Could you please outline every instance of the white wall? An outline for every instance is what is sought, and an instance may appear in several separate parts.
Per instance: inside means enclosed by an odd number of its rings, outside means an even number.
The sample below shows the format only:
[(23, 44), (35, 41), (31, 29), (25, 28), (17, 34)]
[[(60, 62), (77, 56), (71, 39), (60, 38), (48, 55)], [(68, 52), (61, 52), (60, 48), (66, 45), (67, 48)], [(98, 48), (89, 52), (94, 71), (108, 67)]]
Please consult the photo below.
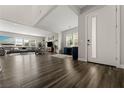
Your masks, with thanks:
[(83, 14), (81, 14), (80, 16), (79, 14), (79, 18), (78, 29), (78, 45), (79, 43), (78, 48), (78, 59), (84, 61), (86, 60), (86, 55), (85, 57), (86, 53), (86, 50), (85, 52), (86, 48), (85, 45), (86, 47), (85, 42), (85, 18)]
[[(78, 28), (79, 30), (78, 34), (79, 32), (79, 40), (78, 38), (79, 42), (78, 40), (79, 44), (79, 60), (85, 61), (87, 57), (85, 56), (87, 55), (86, 52), (87, 48), (86, 50), (86, 42), (85, 37), (87, 34), (85, 32), (85, 14), (93, 10), (98, 8), (99, 7), (95, 8), (97, 6), (90, 6), (92, 7), (88, 7), (83, 9), (81, 14), (79, 16), (79, 24), (78, 22), (79, 26)], [(121, 8), (120, 13), (120, 64), (124, 69), (124, 6), (120, 6), (120, 10)]]
[(28, 35), (37, 36), (43, 36), (44, 37), (50, 35), (50, 32), (40, 29), (36, 28), (23, 25), (14, 23), (8, 21), (2, 20), (0, 20), (0, 31), (9, 32), (15, 33)]
[(124, 65), (124, 6), (121, 6), (121, 16), (120, 20), (121, 22), (121, 26), (120, 24), (121, 28), (120, 27), (121, 31), (121, 35), (120, 33), (121, 37), (121, 43), (120, 41), (121, 47), (121, 51), (120, 56), (121, 54), (121, 60), (120, 58), (121, 62), (121, 65)]

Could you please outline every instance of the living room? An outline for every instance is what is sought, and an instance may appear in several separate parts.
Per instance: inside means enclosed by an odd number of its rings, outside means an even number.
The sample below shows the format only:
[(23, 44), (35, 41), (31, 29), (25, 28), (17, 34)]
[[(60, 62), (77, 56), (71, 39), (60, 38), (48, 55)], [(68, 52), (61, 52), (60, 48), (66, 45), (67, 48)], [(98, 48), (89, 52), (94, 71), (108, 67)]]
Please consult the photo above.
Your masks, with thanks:
[(124, 87), (124, 81), (123, 77), (124, 73), (123, 67), (124, 69), (124, 53), (123, 34), (124, 36), (123, 29), (124, 21), (122, 20), (124, 15), (124, 6), (118, 5), (98, 5), (100, 6), (94, 5), (93, 6), (87, 5), (20, 5), (5, 5), (0, 7), (0, 76), (0, 83), (0, 87), (5, 88), (21, 88), (19, 87), (28, 88), (45, 88), (53, 87), (58, 88), (69, 88), (100, 87)]
[[(0, 40), (1, 46), (4, 50), (3, 54), (1, 51), (1, 55), (9, 54), (9, 53), (13, 51), (13, 53), (23, 52), (35, 52), (35, 49), (38, 47), (39, 43), (44, 43), (45, 49), (45, 51), (50, 51), (55, 53), (72, 55), (72, 51), (71, 47), (74, 46), (78, 46), (78, 16), (73, 9), (74, 8), (81, 8), (81, 6), (57, 6), (53, 5), (49, 6), (18, 6), (14, 5), (16, 6), (0, 6), (1, 8), (1, 12), (0, 19), (1, 17), (0, 23), (2, 26), (0, 27), (1, 33), (0, 31), (1, 37), (0, 35), (1, 41)], [(27, 15), (27, 11), (29, 12)], [(30, 16), (30, 13), (31, 14), (33, 15)], [(28, 17), (29, 14), (30, 17)], [(59, 19), (61, 18), (62, 20)], [(66, 50), (68, 51), (63, 51)], [(51, 25), (52, 23), (52, 27)]]
[[(51, 71), (59, 68), (53, 68), (57, 62), (58, 66), (60, 66), (59, 65), (57, 61), (61, 59), (61, 62), (67, 58), (67, 59), (72, 60), (72, 54), (75, 55), (73, 59), (77, 60), (78, 58), (78, 27), (78, 17), (77, 13), (73, 10), (73, 8), (78, 9), (82, 7), (80, 6), (62, 6), (50, 5), (46, 6), (38, 5), (37, 6), (25, 5), (20, 6), (18, 5), (8, 6), (10, 5), (6, 5), (4, 6), (0, 6), (0, 59), (0, 71), (1, 75), (5, 74), (5, 76), (1, 77), (2, 82), (4, 82), (4, 84), (0, 85), (0, 87), (46, 87), (44, 86), (50, 87), (50, 82), (47, 81), (51, 80), (51, 82), (55, 82), (51, 79), (53, 78), (48, 77), (48, 74), (45, 75), (41, 78), (38, 77), (42, 74), (49, 73), (49, 75), (54, 76), (54, 72), (58, 78), (62, 75), (57, 76), (56, 70), (50, 74)], [(34, 80), (38, 79), (42, 79), (45, 81), (38, 81), (36, 85)], [(7, 80), (3, 78), (8, 77)], [(44, 70), (41, 69), (45, 67), (46, 67)], [(24, 79), (24, 83), (20, 82), (21, 81), (23, 81)], [(7, 85), (7, 82), (11, 82), (9, 83)], [(30, 84), (31, 82), (35, 84)], [(43, 83), (41, 84), (39, 86), (39, 83)], [(48, 69), (47, 67), (48, 65), (49, 67)], [(7, 74), (10, 73), (12, 74)]]

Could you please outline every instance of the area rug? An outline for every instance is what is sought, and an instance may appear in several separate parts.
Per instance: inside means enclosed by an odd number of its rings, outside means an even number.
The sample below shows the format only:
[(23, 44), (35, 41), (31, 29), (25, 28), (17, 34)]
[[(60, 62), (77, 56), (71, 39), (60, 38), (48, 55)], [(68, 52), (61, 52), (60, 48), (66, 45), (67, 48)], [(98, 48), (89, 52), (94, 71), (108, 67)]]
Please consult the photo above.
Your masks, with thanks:
[(62, 54), (55, 54), (50, 56), (53, 56), (51, 57), (62, 58), (63, 59), (72, 57), (73, 56)]

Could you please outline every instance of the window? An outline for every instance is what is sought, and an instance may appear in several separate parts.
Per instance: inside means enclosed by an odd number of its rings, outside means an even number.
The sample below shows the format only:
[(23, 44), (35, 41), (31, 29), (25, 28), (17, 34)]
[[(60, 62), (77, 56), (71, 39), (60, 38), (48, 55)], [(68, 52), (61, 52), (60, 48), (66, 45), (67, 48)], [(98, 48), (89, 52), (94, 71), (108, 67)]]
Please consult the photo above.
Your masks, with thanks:
[(23, 39), (21, 38), (16, 38), (16, 45), (18, 46), (19, 45), (23, 45)]
[(74, 32), (73, 35), (73, 46), (78, 46), (78, 32)]
[(73, 44), (73, 39), (72, 34), (68, 34), (67, 36), (66, 34), (66, 45), (67, 47), (71, 47)]
[(66, 34), (66, 47), (78, 46), (78, 32), (72, 32), (74, 33)]
[(34, 40), (30, 40), (30, 46), (34, 47), (35, 45), (36, 47), (36, 41)]
[(26, 40), (25, 38), (24, 42), (24, 46), (29, 46), (29, 40)]

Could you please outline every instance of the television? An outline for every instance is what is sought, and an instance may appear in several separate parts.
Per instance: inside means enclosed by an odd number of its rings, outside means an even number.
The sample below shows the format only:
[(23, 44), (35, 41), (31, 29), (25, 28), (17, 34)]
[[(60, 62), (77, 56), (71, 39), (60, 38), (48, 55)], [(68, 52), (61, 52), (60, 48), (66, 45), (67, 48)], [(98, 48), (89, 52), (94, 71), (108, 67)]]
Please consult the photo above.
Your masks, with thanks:
[(47, 47), (53, 47), (53, 43), (51, 42), (47, 42)]

